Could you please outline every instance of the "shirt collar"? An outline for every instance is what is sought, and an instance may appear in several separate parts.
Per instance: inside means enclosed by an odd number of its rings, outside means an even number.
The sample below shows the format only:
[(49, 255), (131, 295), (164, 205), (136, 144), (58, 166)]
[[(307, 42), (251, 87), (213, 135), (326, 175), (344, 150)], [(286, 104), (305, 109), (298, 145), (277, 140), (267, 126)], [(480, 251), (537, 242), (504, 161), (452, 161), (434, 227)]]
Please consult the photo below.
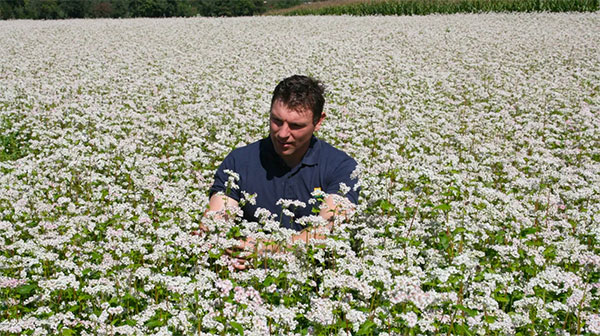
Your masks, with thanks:
[(310, 142), (309, 147), (303, 158), (301, 162), (302, 165), (314, 165), (318, 164), (318, 160), (320, 149), (321, 142), (313, 135), (311, 138)]
[[(318, 164), (319, 152), (320, 152), (321, 142), (316, 136), (312, 135), (308, 149), (298, 166), (307, 165), (309, 166)], [(272, 142), (269, 135), (265, 140), (265, 147), (266, 151), (271, 159), (275, 159), (285, 166), (285, 163), (281, 157), (276, 153)]]

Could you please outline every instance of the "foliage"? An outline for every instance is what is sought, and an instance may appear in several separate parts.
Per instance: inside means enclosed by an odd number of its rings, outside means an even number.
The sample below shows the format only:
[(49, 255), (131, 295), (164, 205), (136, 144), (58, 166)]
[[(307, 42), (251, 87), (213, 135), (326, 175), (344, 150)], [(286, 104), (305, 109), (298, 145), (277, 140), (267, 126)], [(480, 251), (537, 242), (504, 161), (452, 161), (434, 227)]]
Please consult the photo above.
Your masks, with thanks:
[(214, 16), (244, 16), (260, 14), (266, 10), (264, 2), (259, 0), (121, 0), (8, 0), (0, 2), (0, 19), (54, 19), (77, 18), (105, 18), (109, 17), (116, 18), (143, 17), (165, 17)]
[(421, 15), (436, 13), (470, 13), (515, 11), (520, 12), (543, 11), (557, 12), (578, 11), (595, 11), (600, 8), (598, 0), (503, 0), (499, 1), (489, 0), (336, 0), (307, 2), (303, 0), (271, 0), (267, 1), (255, 0), (77, 0), (2, 0), (0, 4), (0, 19), (43, 19), (161, 17), (220, 16), (251, 16), (266, 13), (270, 15)]
[(413, 15), (465, 13), (500, 12), (525, 12), (542, 11), (557, 12), (580, 11), (596, 11), (600, 9), (599, 0), (474, 0), (348, 0), (344, 1), (335, 0), (305, 4), (283, 10), (269, 12), (268, 14), (291, 15)]
[(10, 161), (20, 159), (26, 155), (28, 150), (31, 133), (26, 126), (21, 124), (18, 120), (18, 116), (10, 114), (0, 115), (0, 162), (5, 161)]

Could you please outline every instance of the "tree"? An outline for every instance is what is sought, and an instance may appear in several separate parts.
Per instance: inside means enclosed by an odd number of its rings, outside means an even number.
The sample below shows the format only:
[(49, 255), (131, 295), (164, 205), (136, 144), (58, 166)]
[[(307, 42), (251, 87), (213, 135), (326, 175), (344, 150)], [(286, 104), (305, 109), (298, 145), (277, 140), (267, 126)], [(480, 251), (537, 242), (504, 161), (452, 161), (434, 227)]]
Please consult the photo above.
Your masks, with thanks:
[(166, 16), (166, 10), (168, 5), (166, 0), (134, 0), (130, 2), (130, 7), (133, 17), (159, 17)]
[(90, 5), (90, 0), (81, 0), (77, 1), (67, 0), (59, 0), (59, 7), (63, 14), (65, 18), (81, 18), (86, 17), (86, 13), (88, 12)]
[(102, 1), (93, 5), (93, 7), (91, 11), (92, 17), (110, 17), (112, 16), (114, 11), (110, 2), (106, 1)]
[(17, 19), (24, 18), (24, 14), (23, 10), (24, 6), (24, 0), (5, 0), (0, 2), (0, 19)]
[[(161, 17), (202, 15), (203, 16), (244, 16), (262, 14), (266, 9), (265, 0), (0, 0), (0, 19), (22, 18), (35, 19), (49, 19), (97, 17)], [(288, 3), (295, 2), (300, 0), (279, 0)]]
[(243, 16), (254, 15), (262, 13), (265, 11), (264, 0), (200, 0), (198, 4), (199, 6), (199, 14), (205, 16)]
[(269, 9), (279, 9), (288, 8), (299, 5), (304, 3), (306, 1), (300, 0), (267, 0), (266, 3), (266, 7)]

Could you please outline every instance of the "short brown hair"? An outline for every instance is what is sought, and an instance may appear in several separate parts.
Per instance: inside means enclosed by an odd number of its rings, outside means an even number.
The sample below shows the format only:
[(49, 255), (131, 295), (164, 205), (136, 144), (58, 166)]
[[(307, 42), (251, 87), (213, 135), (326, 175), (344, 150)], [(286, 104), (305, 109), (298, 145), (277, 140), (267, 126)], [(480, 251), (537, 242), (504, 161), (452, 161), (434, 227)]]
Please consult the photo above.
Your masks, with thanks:
[(271, 109), (275, 101), (281, 101), (283, 104), (292, 109), (307, 109), (313, 112), (313, 124), (316, 124), (321, 119), (324, 103), (324, 87), (321, 82), (308, 76), (298, 75), (294, 75), (281, 81), (274, 89), (271, 104)]

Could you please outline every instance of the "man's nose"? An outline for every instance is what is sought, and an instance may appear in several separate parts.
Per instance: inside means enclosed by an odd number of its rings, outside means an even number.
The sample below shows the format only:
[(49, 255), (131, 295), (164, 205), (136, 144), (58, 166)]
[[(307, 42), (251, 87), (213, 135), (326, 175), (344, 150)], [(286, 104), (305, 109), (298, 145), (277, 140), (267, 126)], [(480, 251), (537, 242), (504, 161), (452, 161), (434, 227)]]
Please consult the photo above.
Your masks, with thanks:
[(284, 123), (280, 128), (277, 135), (281, 138), (285, 138), (289, 137), (290, 133), (289, 127)]

